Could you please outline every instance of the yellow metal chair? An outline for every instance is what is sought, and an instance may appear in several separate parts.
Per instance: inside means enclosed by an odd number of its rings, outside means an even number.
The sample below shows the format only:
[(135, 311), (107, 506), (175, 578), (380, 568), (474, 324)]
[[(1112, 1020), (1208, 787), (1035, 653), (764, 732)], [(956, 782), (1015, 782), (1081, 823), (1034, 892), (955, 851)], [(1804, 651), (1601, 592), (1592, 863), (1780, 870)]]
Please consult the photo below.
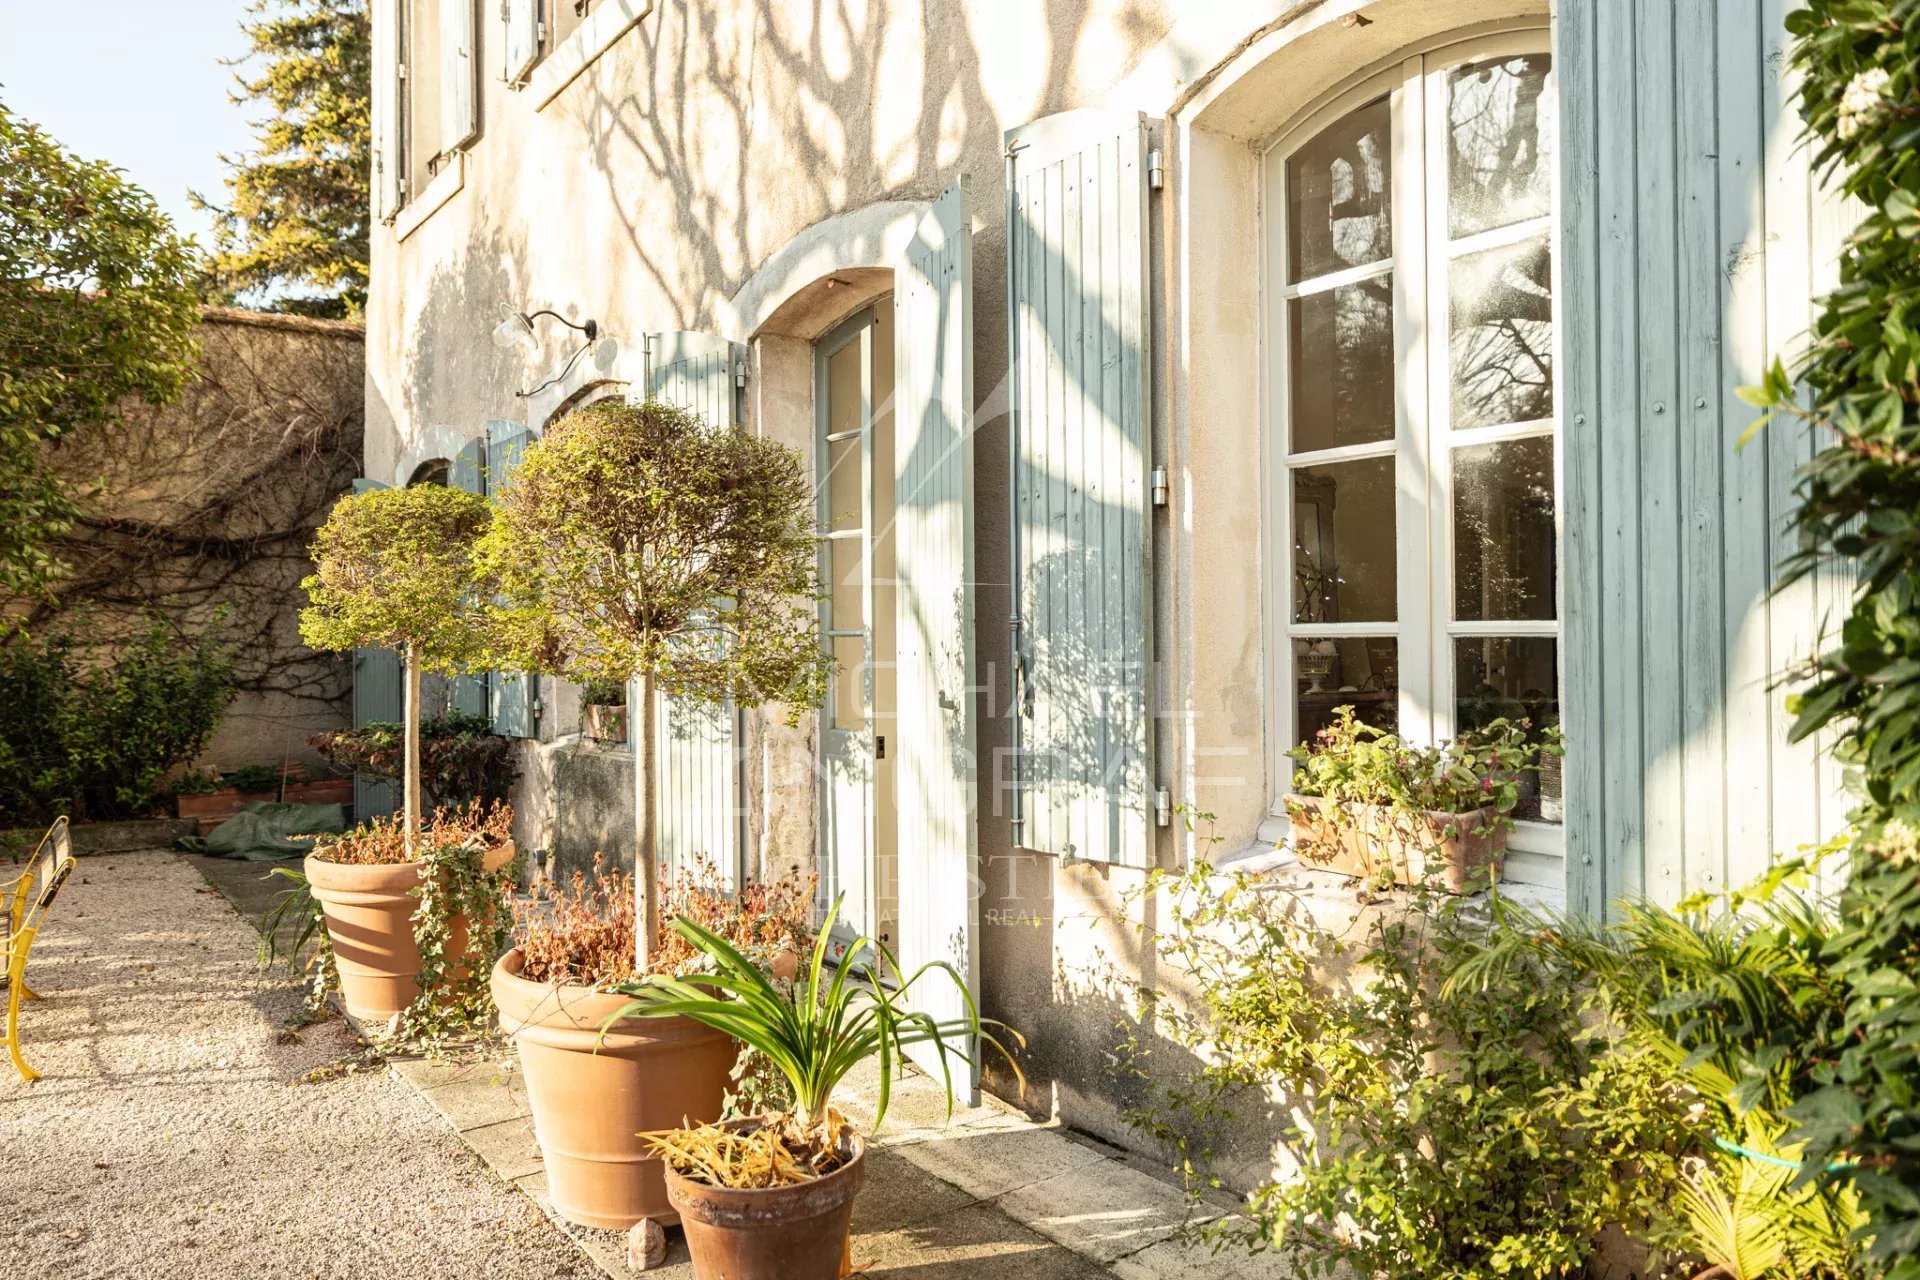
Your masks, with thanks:
[(35, 1081), (42, 1074), (29, 1066), (21, 1055), (17, 1017), (22, 1001), (36, 1001), (41, 998), (24, 981), (29, 953), (50, 905), (74, 867), (66, 815), (57, 818), (37, 846), (26, 870), (12, 881), (0, 883), (0, 894), (10, 890), (5, 925), (7, 996), (5, 1041), (15, 1066), (24, 1081)]

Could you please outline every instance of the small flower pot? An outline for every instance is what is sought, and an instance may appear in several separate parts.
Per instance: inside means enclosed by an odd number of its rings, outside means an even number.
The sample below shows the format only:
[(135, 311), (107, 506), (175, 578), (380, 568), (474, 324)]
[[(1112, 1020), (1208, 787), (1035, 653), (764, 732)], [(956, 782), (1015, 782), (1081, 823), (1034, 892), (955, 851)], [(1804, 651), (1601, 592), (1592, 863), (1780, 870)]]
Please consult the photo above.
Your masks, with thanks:
[(496, 962), (490, 984), (502, 1029), (516, 1041), (552, 1203), (565, 1219), (584, 1226), (625, 1230), (645, 1218), (667, 1227), (681, 1220), (667, 1193), (663, 1165), (638, 1134), (718, 1120), (740, 1047), (731, 1037), (685, 1018), (626, 1018), (607, 1024), (630, 998), (586, 987), (532, 982), (520, 976), (524, 954), (516, 947)]
[(853, 1156), (845, 1165), (819, 1179), (790, 1186), (762, 1189), (726, 1189), (691, 1180), (668, 1168), (667, 1192), (684, 1230), (698, 1280), (837, 1280), (846, 1273), (850, 1221), (856, 1197), (864, 1181), (865, 1141), (855, 1136)]
[(1395, 883), (1409, 885), (1433, 882), (1455, 894), (1481, 891), (1502, 877), (1508, 832), (1491, 806), (1462, 813), (1425, 812), (1403, 815), (1386, 806), (1330, 803), (1318, 796), (1289, 796), (1286, 801), (1292, 850), (1307, 865), (1369, 880), (1385, 876)]
[(589, 705), (582, 708), (582, 732), (584, 737), (592, 740), (618, 743), (627, 741), (627, 708), (622, 705)]
[[(417, 892), (424, 880), (423, 862), (376, 865), (339, 864), (309, 854), (303, 864), (314, 898), (321, 906), (340, 981), (342, 1000), (350, 1016), (369, 1022), (385, 1022), (411, 1005), (417, 997), (420, 957), (411, 919), (419, 907)], [(512, 861), (516, 851), (511, 841), (484, 854), (482, 864), (487, 872), (496, 872)], [(465, 952), (469, 925), (464, 917), (454, 917), (448, 942), (451, 955)]]

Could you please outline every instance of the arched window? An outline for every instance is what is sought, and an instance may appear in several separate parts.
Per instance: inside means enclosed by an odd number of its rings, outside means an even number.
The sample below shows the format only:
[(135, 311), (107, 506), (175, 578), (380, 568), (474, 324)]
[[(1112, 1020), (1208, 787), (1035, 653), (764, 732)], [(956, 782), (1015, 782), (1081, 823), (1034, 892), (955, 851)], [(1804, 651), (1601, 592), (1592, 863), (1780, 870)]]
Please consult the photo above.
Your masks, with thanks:
[(408, 487), (419, 485), (434, 485), (445, 486), (449, 483), (450, 471), (450, 461), (444, 458), (427, 459), (419, 464), (409, 477), (407, 483)]
[[(1412, 58), (1344, 95), (1281, 141), (1266, 160), (1268, 388), (1278, 464), (1273, 501), (1280, 580), (1270, 585), (1284, 618), (1278, 660), (1285, 742), (1306, 740), (1342, 705), (1415, 741), (1445, 739), (1501, 716), (1558, 723), (1560, 683), (1553, 206), (1554, 84), (1544, 33), (1491, 38)], [(1547, 824), (1559, 821), (1558, 769), (1550, 770), (1516, 816)], [(1535, 830), (1541, 848), (1555, 843), (1551, 831)]]

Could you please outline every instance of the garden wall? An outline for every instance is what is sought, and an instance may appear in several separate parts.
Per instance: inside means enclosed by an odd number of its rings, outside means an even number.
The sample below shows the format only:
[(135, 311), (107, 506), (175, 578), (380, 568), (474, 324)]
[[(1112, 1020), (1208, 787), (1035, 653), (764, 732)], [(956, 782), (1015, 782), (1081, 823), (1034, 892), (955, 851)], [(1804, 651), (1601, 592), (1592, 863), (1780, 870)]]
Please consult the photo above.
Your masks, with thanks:
[(349, 725), (351, 664), (345, 656), (315, 653), (298, 641), (299, 581), (312, 571), (306, 544), (334, 501), (360, 472), (363, 429), (364, 330), (357, 324), (210, 307), (203, 311), (199, 376), (176, 404), (160, 410), (132, 405), (117, 428), (75, 433), (53, 450), (57, 470), (77, 483), (97, 482), (103, 494), (57, 552), (71, 570), (57, 588), (58, 602), (10, 609), (37, 632), (68, 625), (101, 654), (144, 632), (151, 614), (189, 638), (216, 631), (234, 643), (237, 694), (199, 765), (227, 768), (292, 759), (311, 762), (310, 733)]

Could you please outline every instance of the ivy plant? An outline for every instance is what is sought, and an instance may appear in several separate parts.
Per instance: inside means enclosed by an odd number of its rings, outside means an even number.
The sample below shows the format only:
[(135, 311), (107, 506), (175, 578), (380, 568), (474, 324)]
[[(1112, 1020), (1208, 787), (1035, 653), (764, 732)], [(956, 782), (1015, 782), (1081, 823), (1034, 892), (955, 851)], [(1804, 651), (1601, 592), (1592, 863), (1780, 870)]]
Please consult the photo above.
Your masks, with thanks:
[(420, 703), (422, 670), (452, 674), (477, 661), (484, 651), (489, 613), (484, 590), (475, 575), (474, 547), (490, 523), (490, 509), (482, 497), (442, 485), (419, 485), (402, 488), (373, 490), (341, 498), (311, 543), (316, 572), (302, 582), (311, 602), (301, 615), (301, 639), (316, 649), (394, 648), (400, 651), (405, 672), (403, 782), (403, 826), (409, 849), (419, 828), (421, 810)]
[(1806, 1157), (1802, 1178), (1857, 1189), (1873, 1258), (1891, 1280), (1920, 1280), (1920, 0), (1815, 0), (1788, 16), (1792, 63), (1802, 80), (1799, 104), (1817, 172), (1862, 211), (1840, 257), (1838, 287), (1825, 297), (1807, 351), (1796, 362), (1776, 361), (1762, 385), (1742, 392), (1774, 420), (1791, 414), (1817, 435), (1821, 446), (1800, 477), (1794, 518), (1804, 549), (1788, 567), (1794, 577), (1833, 562), (1857, 584), (1836, 641), (1817, 661), (1806, 686), (1791, 699), (1794, 739), (1830, 734), (1858, 803), (1837, 923), (1818, 958), (1840, 990), (1844, 1012), (1815, 1052), (1808, 1090), (1787, 1111)]
[(712, 430), (692, 413), (665, 403), (601, 401), (569, 415), (528, 450), (505, 488), (479, 557), (497, 592), (498, 665), (551, 671), (578, 682), (638, 678), (635, 802), (637, 961), (642, 971), (661, 942), (655, 795), (656, 691), (737, 707), (784, 701), (794, 719), (823, 696), (829, 666), (818, 628), (814, 499), (800, 455), (782, 444), (734, 430)]

